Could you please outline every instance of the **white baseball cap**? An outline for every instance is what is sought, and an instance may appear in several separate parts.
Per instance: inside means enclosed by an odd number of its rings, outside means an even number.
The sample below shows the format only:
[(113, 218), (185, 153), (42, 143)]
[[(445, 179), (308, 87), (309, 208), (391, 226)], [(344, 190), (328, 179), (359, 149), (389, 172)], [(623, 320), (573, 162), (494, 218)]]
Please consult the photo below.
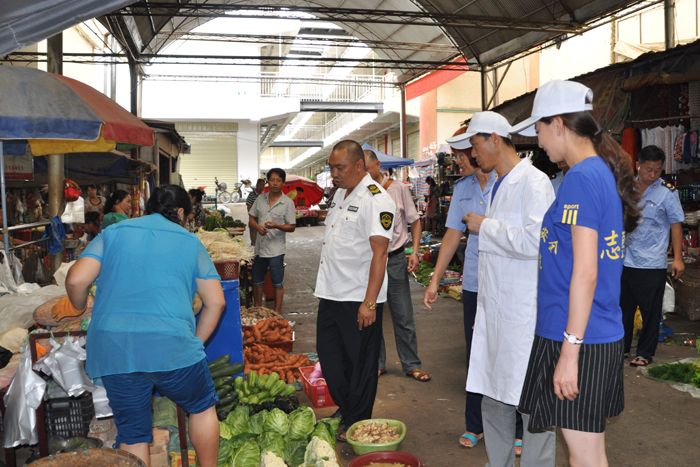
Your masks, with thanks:
[(531, 117), (513, 126), (512, 132), (527, 136), (537, 136), (534, 124), (542, 118), (571, 113), (592, 110), (593, 92), (590, 88), (578, 82), (562, 80), (552, 80), (539, 87), (535, 95)]
[(471, 147), (470, 138), (475, 135), (481, 133), (491, 134), (495, 133), (503, 137), (509, 138), (512, 132), (512, 128), (506, 118), (496, 112), (490, 111), (476, 112), (472, 117), (465, 133), (448, 138), (446, 141), (452, 148), (459, 150), (464, 150)]

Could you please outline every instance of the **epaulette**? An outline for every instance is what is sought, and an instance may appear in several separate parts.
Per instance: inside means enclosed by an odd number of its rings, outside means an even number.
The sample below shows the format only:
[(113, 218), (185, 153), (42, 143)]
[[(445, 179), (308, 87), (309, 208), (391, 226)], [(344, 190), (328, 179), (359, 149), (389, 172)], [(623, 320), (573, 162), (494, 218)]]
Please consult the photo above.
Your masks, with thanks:
[(672, 184), (668, 182), (663, 182), (662, 184), (668, 189), (672, 192), (676, 190), (676, 187)]
[(376, 184), (370, 184), (369, 186), (368, 184), (368, 189), (372, 195), (376, 195), (382, 192)]

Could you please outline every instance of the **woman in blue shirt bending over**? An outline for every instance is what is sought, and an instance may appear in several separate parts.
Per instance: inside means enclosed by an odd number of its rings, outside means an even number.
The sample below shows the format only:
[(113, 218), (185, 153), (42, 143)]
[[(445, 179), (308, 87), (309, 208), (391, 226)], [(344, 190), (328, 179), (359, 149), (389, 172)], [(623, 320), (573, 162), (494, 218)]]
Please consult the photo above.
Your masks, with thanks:
[(635, 229), (640, 215), (637, 207), (639, 196), (635, 189), (631, 159), (599, 125), (592, 115), (592, 91), (582, 84), (569, 81), (551, 81), (538, 88), (533, 107), (532, 117), (513, 128), (515, 132), (538, 137), (539, 144), (554, 163), (565, 161), (570, 168), (561, 185), (556, 198), (543, 219), (540, 238), (540, 259), (538, 283), (538, 315), (534, 341), (520, 403), (519, 410), (530, 415), (529, 431), (560, 427), (568, 446), (570, 466), (607, 466), (604, 437), (606, 419), (621, 413), (624, 407), (623, 386), (623, 343), (624, 333), (619, 302), (625, 235)]
[[(118, 223), (105, 230), (90, 243), (67, 276), (66, 287), (71, 302), (78, 310), (86, 308), (88, 288), (97, 279), (97, 292), (87, 338), (87, 371), (92, 378), (100, 380), (106, 389), (117, 427), (117, 443), (119, 447), (136, 455), (149, 465), (149, 444), (152, 440), (152, 421), (151, 398), (155, 391), (171, 399), (190, 414), (189, 434), (202, 467), (217, 466), (218, 436), (219, 427), (215, 409), (218, 398), (206, 363), (203, 345), (216, 327), (225, 303), (219, 277), (207, 252), (197, 237), (182, 226), (193, 208), (187, 192), (174, 184), (156, 188), (147, 204), (147, 215)], [(192, 310), (192, 301), (195, 291), (201, 296), (204, 306), (197, 325)]]

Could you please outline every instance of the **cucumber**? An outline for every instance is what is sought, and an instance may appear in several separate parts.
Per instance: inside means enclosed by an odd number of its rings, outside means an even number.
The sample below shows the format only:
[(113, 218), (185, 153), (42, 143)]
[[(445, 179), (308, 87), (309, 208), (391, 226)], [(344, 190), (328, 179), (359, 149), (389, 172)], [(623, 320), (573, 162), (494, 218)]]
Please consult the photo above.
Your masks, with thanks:
[(235, 393), (231, 393), (227, 395), (221, 398), (221, 399), (217, 405), (225, 406), (233, 403), (234, 404), (238, 401), (238, 397)]
[(227, 376), (232, 376), (240, 372), (238, 369), (238, 365), (230, 365), (212, 372), (211, 374), (214, 379)]
[(244, 379), (243, 381), (243, 377), (239, 376), (237, 376), (234, 380), (234, 387), (238, 390), (242, 390)]
[(221, 399), (223, 398), (231, 392), (233, 390), (228, 386), (224, 386), (223, 388), (219, 389), (216, 391), (219, 398)]
[(257, 385), (258, 375), (256, 371), (250, 371), (248, 375), (249, 387), (253, 388), (257, 387)]
[(226, 354), (213, 360), (208, 363), (209, 368), (210, 367), (222, 364), (228, 364), (230, 360), (230, 354)]
[(233, 383), (233, 378), (229, 376), (223, 376), (225, 377), (221, 377), (214, 379), (214, 384), (217, 390), (230, 385)]

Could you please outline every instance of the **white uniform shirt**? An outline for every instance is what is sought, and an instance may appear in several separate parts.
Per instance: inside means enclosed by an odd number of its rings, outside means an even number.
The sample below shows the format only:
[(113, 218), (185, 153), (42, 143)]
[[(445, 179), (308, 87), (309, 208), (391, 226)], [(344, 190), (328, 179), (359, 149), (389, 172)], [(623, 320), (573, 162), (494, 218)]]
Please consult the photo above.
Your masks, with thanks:
[(540, 231), (543, 217), (554, 198), (553, 188), (547, 176), (533, 166), (529, 160), (523, 159), (506, 176), (486, 211), (486, 219), (482, 222), (479, 235), (478, 292), (477, 307), (467, 382), (467, 391), (482, 394), (509, 405), (515, 405), (519, 403), (533, 341), (537, 314), (537, 286)]
[[(346, 189), (339, 188), (335, 194), (325, 222), (326, 228), (321, 251), (319, 268), (315, 290), (316, 297), (330, 300), (348, 302), (363, 302), (368, 284), (372, 252), (369, 240), (371, 236), (381, 236), (391, 240), (393, 233), (393, 224), (395, 212), (395, 204), (385, 190), (367, 174), (346, 198)], [(385, 271), (383, 282), (376, 302), (381, 303), (386, 302), (387, 275)]]

